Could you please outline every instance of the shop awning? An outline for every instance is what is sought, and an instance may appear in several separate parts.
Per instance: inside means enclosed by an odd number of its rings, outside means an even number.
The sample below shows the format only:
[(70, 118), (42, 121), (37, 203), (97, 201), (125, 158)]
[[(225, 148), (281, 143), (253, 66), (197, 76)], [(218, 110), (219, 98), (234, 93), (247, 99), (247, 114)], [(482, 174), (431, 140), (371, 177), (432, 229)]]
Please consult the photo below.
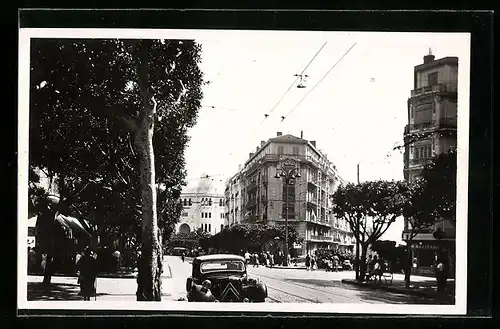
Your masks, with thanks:
[(58, 214), (55, 219), (63, 225), (69, 228), (75, 233), (80, 233), (85, 235), (89, 237), (91, 237), (91, 235), (82, 225), (76, 218), (68, 216), (65, 216), (61, 214)]

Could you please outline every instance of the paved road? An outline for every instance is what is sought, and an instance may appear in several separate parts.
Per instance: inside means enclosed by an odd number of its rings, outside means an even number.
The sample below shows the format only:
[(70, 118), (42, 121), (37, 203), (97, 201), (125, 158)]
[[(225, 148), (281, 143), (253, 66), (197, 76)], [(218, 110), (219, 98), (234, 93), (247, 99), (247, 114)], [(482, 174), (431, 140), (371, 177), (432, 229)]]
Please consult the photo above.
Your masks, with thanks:
[[(432, 299), (366, 288), (343, 284), (340, 280), (355, 277), (354, 271), (331, 272), (319, 271), (308, 271), (301, 269), (272, 269), (262, 266), (258, 267), (248, 266), (248, 276), (258, 278), (265, 282), (268, 288), (268, 302), (283, 303), (374, 303), (397, 304), (417, 304), (438, 303)], [(185, 288), (185, 280), (190, 274), (191, 266), (189, 262), (182, 263), (179, 257), (166, 256), (166, 260), (170, 265), (173, 277), (172, 284)], [(181, 290), (176, 294), (185, 297), (185, 292)]]
[[(438, 304), (440, 303), (428, 298), (390, 292), (345, 284), (340, 281), (344, 278), (354, 278), (354, 272), (338, 272), (308, 271), (301, 269), (283, 269), (249, 266), (248, 271), (249, 276), (260, 279), (265, 282), (268, 288), (268, 297), (267, 302), (282, 303), (365, 303), (400, 304)], [(182, 262), (180, 257), (166, 256), (164, 263), (165, 270), (162, 277), (162, 289), (163, 295), (162, 300), (167, 301), (185, 300), (186, 292), (185, 287), (187, 278), (191, 273), (191, 265), (188, 261)], [(79, 288), (76, 278), (52, 277), (53, 286), (50, 292), (39, 288), (43, 277), (30, 276), (28, 300), (82, 300), (78, 294)], [(135, 294), (137, 287), (136, 278), (97, 278), (97, 300), (114, 300), (118, 301), (135, 300)]]

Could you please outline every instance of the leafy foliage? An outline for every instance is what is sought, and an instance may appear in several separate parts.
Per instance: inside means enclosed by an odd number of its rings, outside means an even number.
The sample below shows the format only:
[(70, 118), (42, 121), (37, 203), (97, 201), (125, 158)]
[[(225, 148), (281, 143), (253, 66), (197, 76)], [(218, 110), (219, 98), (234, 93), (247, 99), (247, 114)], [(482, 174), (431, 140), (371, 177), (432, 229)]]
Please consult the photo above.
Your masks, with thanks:
[[(285, 237), (285, 228), (281, 225), (266, 225), (250, 223), (239, 223), (224, 229), (220, 232), (210, 238), (208, 242), (211, 247), (228, 251), (238, 253), (242, 250), (262, 250), (262, 248), (266, 243), (270, 243), (277, 240), (284, 241)], [(297, 232), (293, 226), (288, 226), (288, 238), (289, 246), (301, 242)]]
[(457, 171), (457, 154), (456, 150), (452, 150), (452, 151), (441, 154), (434, 158), (432, 162), (425, 167), (422, 173), (422, 177), (425, 182), (423, 194), (428, 196), (427, 201), (430, 212), (437, 217), (455, 222), (456, 220), (456, 203), (457, 187), (456, 183)]
[[(59, 185), (62, 199), (66, 201), (75, 216), (90, 219), (102, 234), (123, 234), (127, 232), (138, 232), (140, 213), (139, 185), (137, 172), (138, 160), (133, 148), (133, 132), (129, 129), (131, 120), (139, 118), (142, 100), (138, 86), (137, 49), (142, 40), (109, 40), (33, 39), (31, 60), (30, 121), (30, 166), (43, 168), (60, 177)], [(187, 129), (195, 124), (197, 111), (200, 106), (202, 75), (198, 67), (201, 48), (192, 41), (176, 40), (154, 40), (151, 45), (149, 60), (149, 80), (152, 91), (159, 104), (154, 135), (156, 182), (160, 187), (157, 200), (160, 227), (168, 232), (179, 218), (181, 210), (177, 202), (185, 177), (184, 149), (188, 141)], [(179, 106), (174, 102), (184, 93)]]
[[(333, 205), (332, 210), (335, 215), (346, 220), (357, 241), (361, 247), (361, 260), (366, 258), (368, 246), (378, 240), (387, 230), (394, 221), (403, 214), (404, 205), (406, 201), (404, 197), (405, 183), (397, 181), (370, 181), (355, 185), (351, 183), (344, 186), (340, 186), (332, 196), (332, 201)], [(364, 275), (366, 270), (364, 262), (361, 262), (361, 279)]]

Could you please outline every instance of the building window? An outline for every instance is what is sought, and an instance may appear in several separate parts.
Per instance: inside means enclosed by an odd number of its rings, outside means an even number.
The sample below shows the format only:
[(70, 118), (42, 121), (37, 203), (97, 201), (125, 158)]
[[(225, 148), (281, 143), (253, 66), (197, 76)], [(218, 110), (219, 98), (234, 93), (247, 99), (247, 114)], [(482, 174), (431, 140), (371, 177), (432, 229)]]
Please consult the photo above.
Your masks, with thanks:
[(209, 202), (209, 206), (212, 206), (212, 200), (210, 197)]
[(223, 230), (224, 226), (224, 224), (221, 224), (220, 226), (221, 232)]
[(192, 206), (192, 202), (191, 198), (189, 198), (188, 205), (191, 206)]
[(298, 155), (299, 153), (299, 147), (298, 146), (294, 146), (293, 149), (293, 153), (294, 155)]
[(210, 219), (211, 217), (211, 213), (208, 213), (209, 217)]
[(204, 218), (204, 212), (201, 213), (201, 218)]
[(278, 154), (284, 154), (284, 147), (282, 146), (278, 146)]
[(430, 86), (437, 85), (438, 83), (438, 72), (428, 73), (428, 85)]
[(184, 217), (188, 217), (188, 212), (183, 212), (182, 216)]
[(223, 205), (223, 201), (221, 198), (219, 201), (219, 206), (222, 207)]
[(208, 232), (211, 232), (211, 225), (209, 222), (208, 227)]
[(183, 202), (184, 206), (187, 206), (187, 201), (185, 198)]

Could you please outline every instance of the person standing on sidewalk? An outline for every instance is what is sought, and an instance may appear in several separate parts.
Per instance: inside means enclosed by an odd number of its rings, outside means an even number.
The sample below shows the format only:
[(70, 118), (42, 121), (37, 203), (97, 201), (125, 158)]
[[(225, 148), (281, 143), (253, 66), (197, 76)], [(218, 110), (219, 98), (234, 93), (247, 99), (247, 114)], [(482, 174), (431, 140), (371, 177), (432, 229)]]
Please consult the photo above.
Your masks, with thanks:
[(87, 247), (83, 252), (81, 257), (78, 263), (79, 275), (79, 280), (81, 292), (80, 293), (86, 301), (90, 301), (91, 296), (96, 295), (95, 283), (97, 275), (97, 262), (95, 257), (93, 257), (91, 248)]
[(183, 251), (181, 254), (181, 258), (183, 263), (185, 262), (185, 254)]
[(436, 270), (437, 290), (437, 292), (443, 292), (443, 294), (446, 290), (447, 271), (445, 262), (443, 261), (443, 257), (441, 256), (437, 259)]

